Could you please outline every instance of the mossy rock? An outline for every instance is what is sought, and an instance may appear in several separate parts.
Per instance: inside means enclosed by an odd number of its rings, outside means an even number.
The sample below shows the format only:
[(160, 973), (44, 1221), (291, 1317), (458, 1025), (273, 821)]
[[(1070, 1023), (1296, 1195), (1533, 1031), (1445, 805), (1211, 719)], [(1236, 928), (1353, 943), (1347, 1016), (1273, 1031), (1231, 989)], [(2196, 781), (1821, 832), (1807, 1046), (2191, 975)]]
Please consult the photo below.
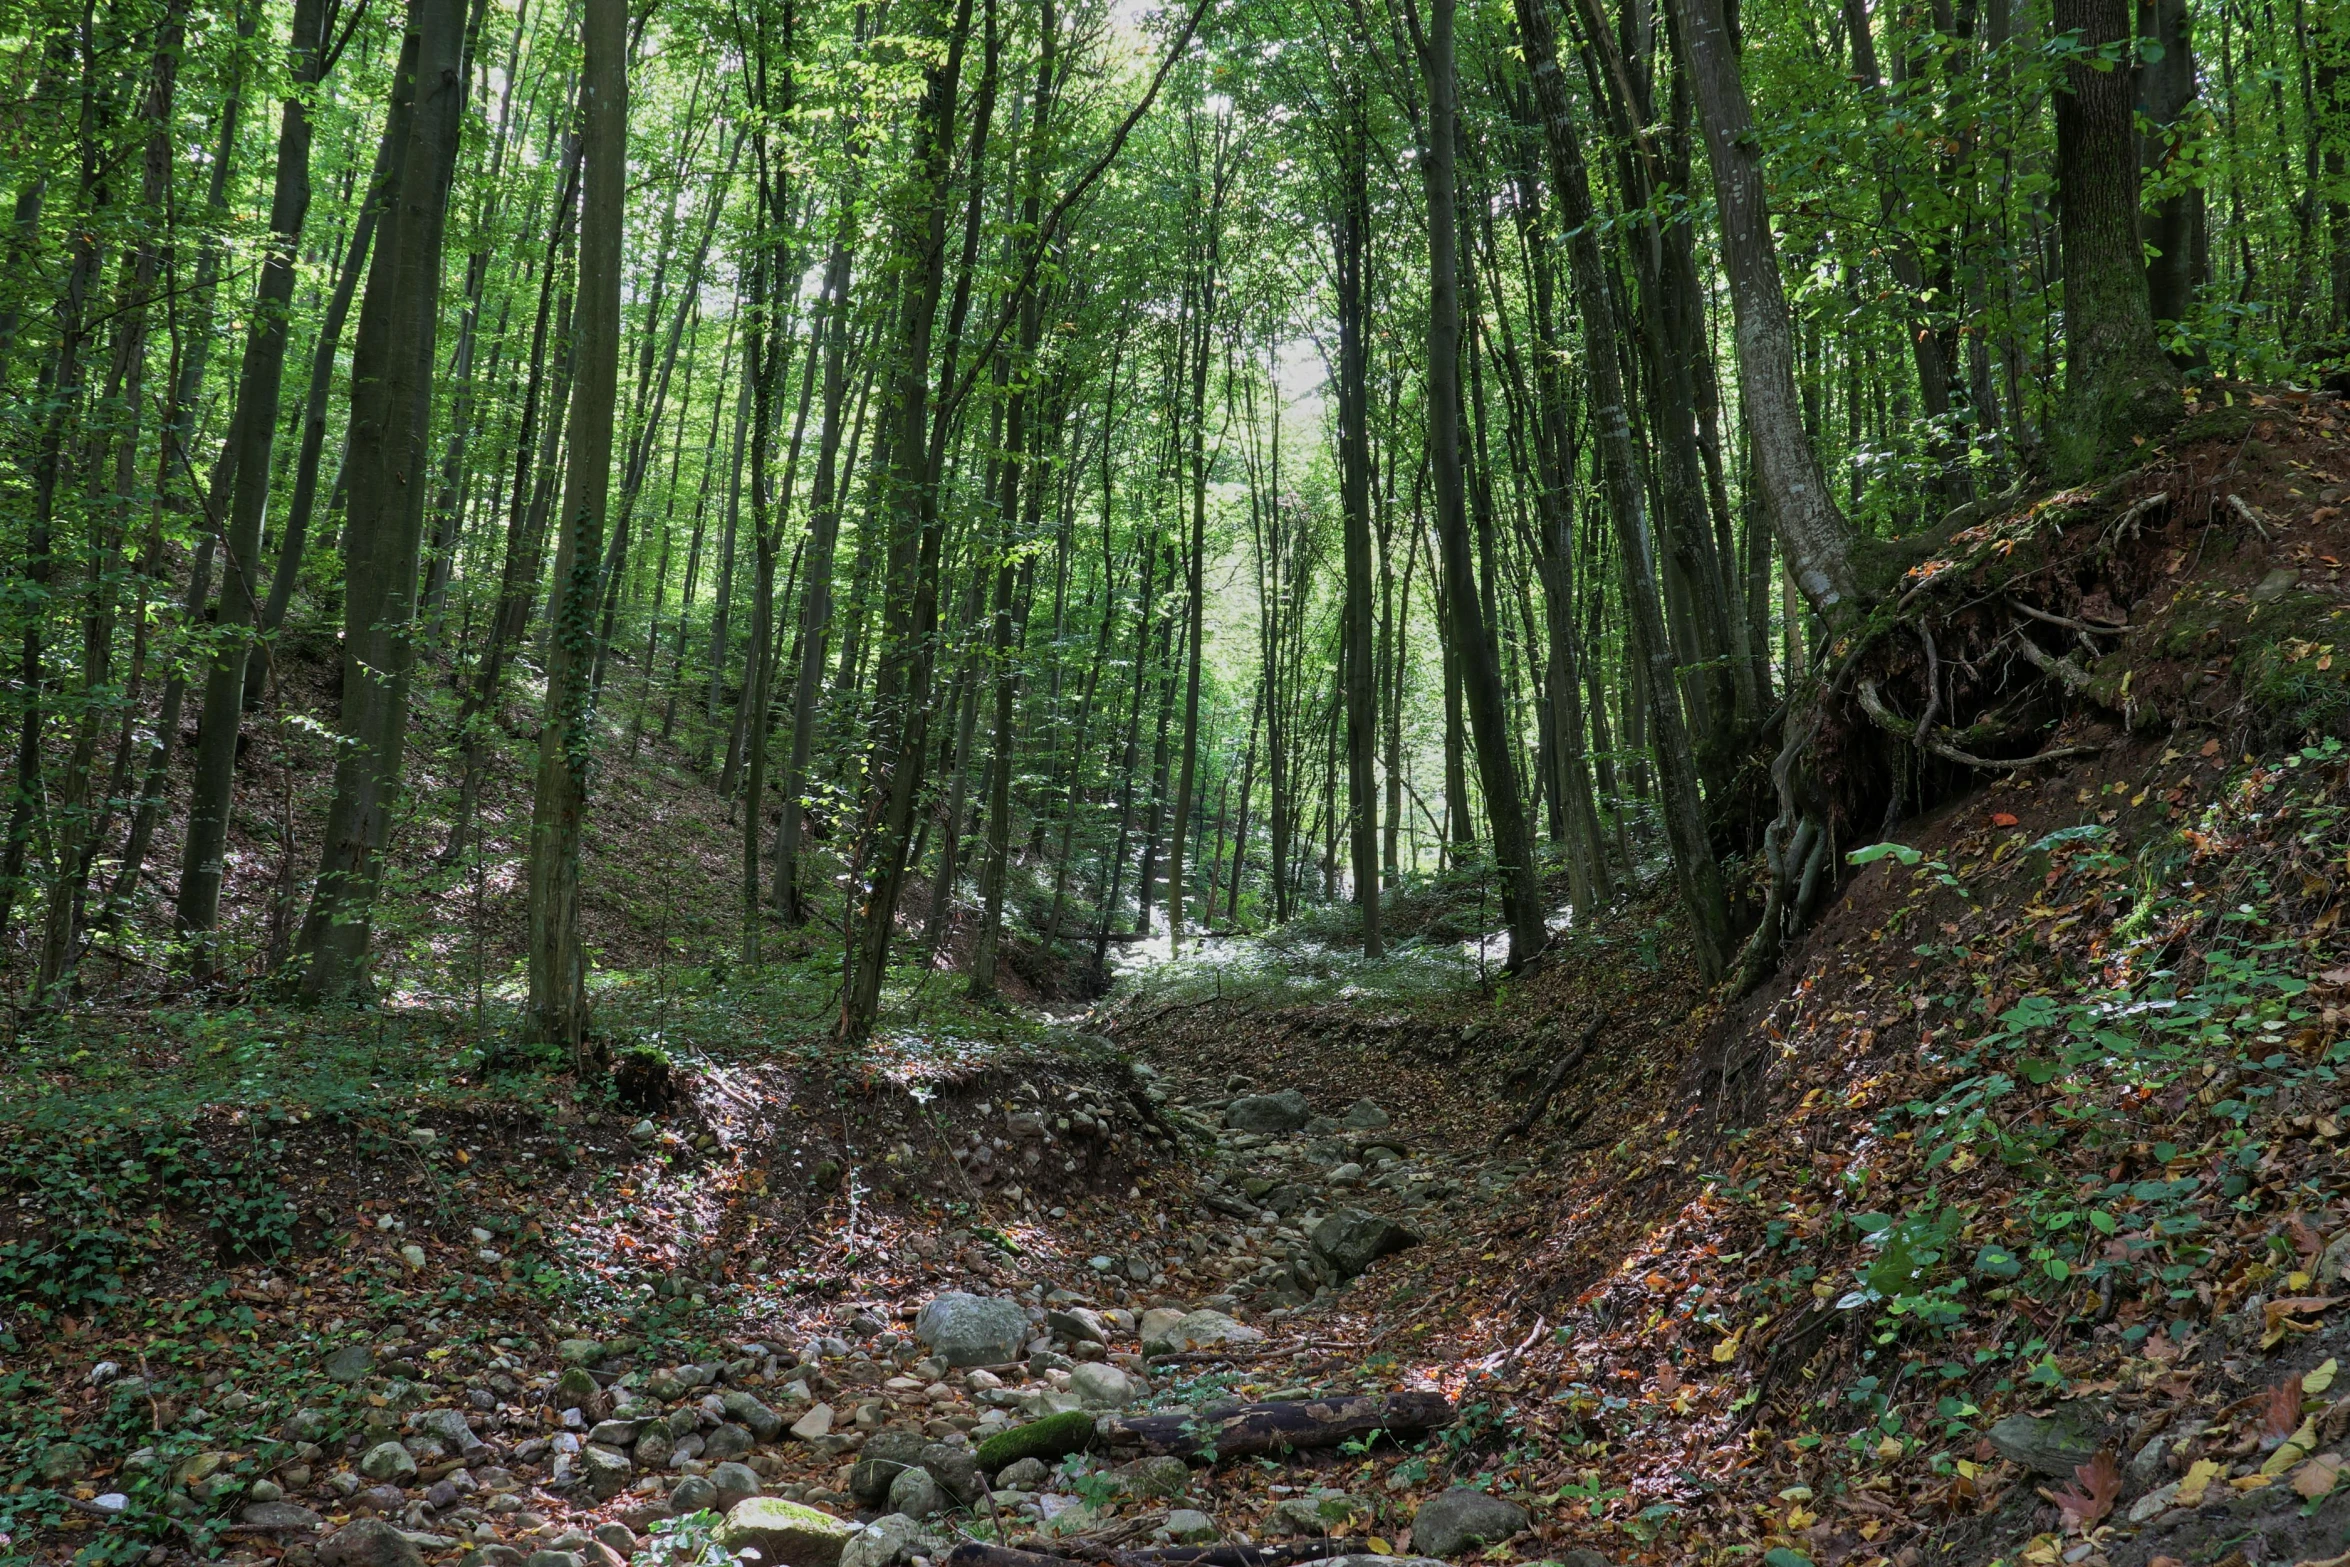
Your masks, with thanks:
[(713, 1533), (715, 1543), (730, 1554), (752, 1545), (758, 1548), (764, 1561), (781, 1567), (837, 1567), (846, 1543), (857, 1533), (858, 1525), (814, 1508), (775, 1497), (754, 1497), (738, 1503)]
[(1046, 1462), (1090, 1448), (1096, 1439), (1095, 1417), (1086, 1411), (1068, 1411), (1001, 1432), (981, 1443), (975, 1454), (980, 1468), (990, 1476), (1023, 1459), (1032, 1457)]

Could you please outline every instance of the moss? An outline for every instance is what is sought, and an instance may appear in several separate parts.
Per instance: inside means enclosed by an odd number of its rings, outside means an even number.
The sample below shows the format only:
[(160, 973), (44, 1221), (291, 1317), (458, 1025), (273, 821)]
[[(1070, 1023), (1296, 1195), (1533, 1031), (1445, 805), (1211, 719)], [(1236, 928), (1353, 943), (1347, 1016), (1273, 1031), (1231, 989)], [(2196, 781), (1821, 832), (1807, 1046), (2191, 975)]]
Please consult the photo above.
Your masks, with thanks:
[(2174, 448), (2206, 440), (2241, 441), (2262, 415), (2247, 402), (2209, 409), (2184, 421), (2172, 432), (2165, 445)]
[(981, 1470), (991, 1475), (1020, 1460), (1033, 1457), (1047, 1462), (1092, 1447), (1096, 1434), (1094, 1416), (1083, 1411), (1067, 1411), (1002, 1432), (983, 1441), (974, 1454)]

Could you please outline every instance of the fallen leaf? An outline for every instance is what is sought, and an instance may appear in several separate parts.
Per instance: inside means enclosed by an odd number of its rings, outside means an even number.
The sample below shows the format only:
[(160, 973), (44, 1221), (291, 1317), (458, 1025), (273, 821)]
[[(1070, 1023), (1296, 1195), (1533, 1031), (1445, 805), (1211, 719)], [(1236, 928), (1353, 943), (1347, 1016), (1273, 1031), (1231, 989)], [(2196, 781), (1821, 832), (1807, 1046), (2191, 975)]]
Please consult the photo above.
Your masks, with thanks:
[(1715, 1363), (1727, 1363), (1735, 1358), (1739, 1351), (1745, 1329), (1743, 1325), (1713, 1346), (1711, 1357)]
[(1991, 824), (1998, 827), (2012, 827), (2018, 825), (2019, 819), (2014, 814), (2006, 812), (1994, 812), (1990, 818)]
[(2330, 1453), (2319, 1455), (2300, 1465), (2290, 1476), (2289, 1483), (2297, 1494), (2313, 1500), (2331, 1492), (2339, 1482), (2347, 1461), (2339, 1455)]
[(2301, 1389), (2304, 1395), (2313, 1396), (2321, 1395), (2329, 1390), (2338, 1372), (2338, 1360), (2330, 1358), (2304, 1375), (2301, 1380)]
[(2090, 1461), (2074, 1468), (2075, 1486), (2051, 1494), (2050, 1499), (2060, 1508), (2065, 1526), (2087, 1530), (2110, 1512), (2121, 1491), (2122, 1479), (2114, 1454), (2109, 1450), (2101, 1450)]
[(2210, 1484), (2221, 1475), (2221, 1467), (2218, 1462), (2210, 1459), (2197, 1459), (2179, 1483), (2177, 1499), (2181, 1507), (2192, 1508), (2200, 1506)]
[(2301, 1391), (2297, 1382), (2288, 1379), (2268, 1388), (2263, 1396), (2262, 1417), (2263, 1448), (2273, 1447), (2291, 1435), (2301, 1422), (2300, 1400)]
[(2339, 1303), (2332, 1297), (2293, 1296), (2269, 1302), (2263, 1308), (2266, 1326), (2261, 1345), (2263, 1349), (2272, 1348), (2290, 1334), (2316, 1331), (2317, 1324), (2293, 1321), (2293, 1317), (2314, 1314)]
[(2280, 1474), (2311, 1455), (2319, 1444), (2314, 1418), (2303, 1420), (2294, 1431), (2261, 1465), (2261, 1475), (2271, 1477)]

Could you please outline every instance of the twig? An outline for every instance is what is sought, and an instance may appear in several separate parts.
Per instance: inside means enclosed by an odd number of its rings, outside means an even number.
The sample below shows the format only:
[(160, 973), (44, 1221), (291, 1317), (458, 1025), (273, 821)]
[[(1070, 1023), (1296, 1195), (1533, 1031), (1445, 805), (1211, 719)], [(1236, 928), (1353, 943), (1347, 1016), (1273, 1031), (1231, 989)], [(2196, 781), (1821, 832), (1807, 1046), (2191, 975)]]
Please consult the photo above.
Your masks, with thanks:
[(2271, 536), (2256, 510), (2239, 495), (2231, 492), (2226, 499), (2226, 505), (2238, 518), (2252, 527), (2264, 541), (2269, 541)]
[(2132, 629), (2127, 622), (2108, 624), (2094, 623), (2049, 612), (2010, 596), (2007, 601), (2010, 607), (2032, 619), (2064, 629), (2095, 636), (2118, 636)]
[(2019, 633), (2016, 640), (2025, 658), (2046, 674), (2060, 682), (2068, 692), (2079, 692), (2093, 683), (2093, 678), (2067, 657), (2048, 653), (2026, 636)]

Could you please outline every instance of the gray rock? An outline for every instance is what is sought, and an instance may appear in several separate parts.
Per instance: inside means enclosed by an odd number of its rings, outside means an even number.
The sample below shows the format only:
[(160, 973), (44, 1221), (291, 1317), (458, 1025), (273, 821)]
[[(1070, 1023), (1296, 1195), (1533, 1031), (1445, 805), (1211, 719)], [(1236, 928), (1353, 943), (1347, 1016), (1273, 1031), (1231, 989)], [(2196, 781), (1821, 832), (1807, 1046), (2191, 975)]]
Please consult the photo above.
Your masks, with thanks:
[(967, 1505), (976, 1502), (984, 1492), (985, 1484), (974, 1453), (968, 1446), (939, 1442), (926, 1445), (920, 1452), (920, 1464), (955, 1502)]
[(607, 1522), (596, 1526), (592, 1532), (592, 1536), (611, 1549), (625, 1560), (638, 1548), (636, 1533), (623, 1522)]
[(1334, 1212), (1315, 1227), (1309, 1240), (1314, 1254), (1342, 1281), (1358, 1276), (1380, 1258), (1420, 1243), (1423, 1237), (1414, 1229), (1397, 1221), (1349, 1207)]
[(240, 1516), (243, 1526), (266, 1531), (312, 1531), (322, 1526), (323, 1520), (320, 1515), (305, 1507), (280, 1500), (255, 1502), (242, 1510)]
[(324, 1567), (422, 1567), (422, 1554), (400, 1531), (381, 1519), (361, 1517), (325, 1538), (318, 1548), (318, 1557)]
[(751, 1452), (755, 1444), (752, 1434), (748, 1428), (737, 1424), (725, 1423), (706, 1433), (701, 1457), (712, 1463), (739, 1458)]
[(943, 1490), (925, 1468), (913, 1467), (900, 1471), (892, 1482), (885, 1503), (890, 1512), (917, 1519), (925, 1518), (944, 1510), (946, 1500)]
[(733, 1388), (722, 1395), (722, 1405), (727, 1415), (733, 1420), (748, 1428), (760, 1442), (772, 1442), (780, 1436), (786, 1424), (782, 1416), (747, 1391)]
[(2070, 1478), (2076, 1466), (2089, 1462), (2100, 1448), (2107, 1410), (2093, 1401), (2079, 1400), (2057, 1405), (2047, 1417), (2016, 1412), (1995, 1423), (1986, 1434), (1993, 1448), (2002, 1456), (2046, 1477)]
[(600, 1341), (584, 1338), (569, 1338), (558, 1343), (556, 1351), (557, 1359), (568, 1366), (591, 1367), (601, 1362), (605, 1358), (606, 1348)]
[(1411, 1538), (1416, 1549), (1434, 1557), (1454, 1557), (1473, 1545), (1496, 1544), (1516, 1536), (1528, 1527), (1528, 1515), (1522, 1507), (1487, 1493), (1454, 1487), (1423, 1503), (1414, 1515)]
[(454, 1409), (432, 1409), (418, 1416), (418, 1428), (439, 1439), (455, 1452), (464, 1453), (485, 1445), (472, 1430), (464, 1414)]
[(583, 1555), (575, 1551), (554, 1549), (542, 1549), (533, 1552), (525, 1559), (524, 1567), (585, 1567)]
[(1194, 1509), (1180, 1508), (1171, 1510), (1164, 1525), (1172, 1539), (1178, 1544), (1211, 1544), (1220, 1537), (1221, 1531), (1209, 1515)]
[(1168, 1322), (1156, 1311), (1146, 1314), (1142, 1328), (1142, 1346), (1145, 1356), (1163, 1355), (1227, 1345), (1260, 1342), (1264, 1335), (1221, 1312), (1203, 1309), (1181, 1315)]
[(64, 1442), (52, 1444), (42, 1449), (35, 1462), (35, 1470), (41, 1480), (48, 1486), (64, 1486), (85, 1477), (94, 1463), (94, 1456), (90, 1449), (78, 1443)]
[(638, 1438), (641, 1422), (634, 1420), (608, 1419), (596, 1423), (588, 1433), (587, 1440), (592, 1443), (617, 1448), (626, 1448), (634, 1446)]
[(715, 1542), (731, 1555), (747, 1547), (757, 1548), (766, 1567), (839, 1567), (846, 1543), (859, 1532), (855, 1524), (803, 1504), (762, 1496), (736, 1504), (714, 1535)]
[(998, 1487), (1008, 1489), (1033, 1489), (1045, 1483), (1051, 1474), (1048, 1466), (1040, 1459), (1031, 1457), (1021, 1459), (1004, 1467), (995, 1478)]
[(362, 1477), (381, 1482), (404, 1482), (414, 1479), (418, 1472), (415, 1460), (405, 1447), (395, 1441), (384, 1441), (368, 1449), (359, 1460), (357, 1468)]
[(523, 1567), (526, 1557), (518, 1548), (491, 1542), (467, 1552), (460, 1558), (459, 1567)]
[(580, 1471), (592, 1495), (599, 1501), (607, 1500), (626, 1487), (634, 1477), (634, 1468), (627, 1454), (616, 1449), (592, 1445), (583, 1448), (579, 1457)]
[(1225, 1110), (1224, 1125), (1230, 1129), (1249, 1132), (1284, 1132), (1302, 1129), (1310, 1117), (1310, 1109), (1303, 1094), (1295, 1089), (1287, 1089), (1273, 1094), (1243, 1096), (1233, 1101)]
[(1104, 1363), (1095, 1362), (1078, 1365), (1070, 1374), (1068, 1391), (1078, 1399), (1083, 1407), (1099, 1410), (1111, 1410), (1125, 1407), (1149, 1393), (1148, 1383), (1137, 1386), (1138, 1380), (1121, 1369)]
[(762, 1484), (759, 1475), (745, 1464), (730, 1461), (716, 1464), (707, 1478), (717, 1492), (717, 1505), (720, 1510), (730, 1510), (738, 1503), (761, 1494)]
[(322, 1370), (329, 1379), (342, 1383), (354, 1383), (366, 1377), (373, 1369), (375, 1362), (373, 1350), (368, 1345), (355, 1343), (338, 1348), (327, 1355), (322, 1362)]
[(887, 1430), (876, 1433), (867, 1439), (851, 1472), (849, 1486), (851, 1494), (864, 1506), (878, 1508), (887, 1500), (892, 1483), (905, 1470), (922, 1465), (927, 1443), (919, 1433), (902, 1430)]
[(921, 1528), (916, 1520), (903, 1514), (894, 1513), (882, 1517), (858, 1532), (844, 1546), (836, 1567), (894, 1567), (916, 1555), (936, 1557), (944, 1554), (946, 1546)]
[(1390, 1117), (1386, 1111), (1368, 1097), (1355, 1102), (1345, 1113), (1340, 1123), (1345, 1128), (1357, 1131), (1371, 1131), (1382, 1130), (1390, 1126)]
[(1080, 1306), (1048, 1309), (1046, 1316), (1046, 1327), (1057, 1337), (1070, 1343), (1092, 1342), (1106, 1345), (1110, 1340), (1100, 1316), (1090, 1309)]
[(1267, 1534), (1312, 1538), (1327, 1535), (1336, 1526), (1356, 1517), (1363, 1509), (1357, 1500), (1342, 1493), (1290, 1498), (1276, 1504), (1265, 1526)]
[(802, 1441), (813, 1442), (828, 1435), (834, 1420), (834, 1411), (828, 1403), (817, 1403), (788, 1428), (790, 1435)]
[(1560, 1567), (1614, 1567), (1609, 1559), (1599, 1551), (1586, 1547), (1569, 1550), (1561, 1560)]
[(916, 1337), (950, 1368), (1000, 1364), (1019, 1358), (1031, 1330), (1025, 1309), (1015, 1301), (951, 1291), (934, 1299), (922, 1308), (915, 1322)]
[(680, 1481), (669, 1493), (669, 1507), (675, 1515), (684, 1515), (705, 1510), (715, 1510), (719, 1494), (713, 1481), (703, 1476), (689, 1475)]
[(674, 1449), (674, 1439), (665, 1423), (652, 1422), (642, 1427), (632, 1450), (635, 1462), (644, 1467), (657, 1467), (667, 1463)]
[(1182, 1495), (1189, 1488), (1190, 1472), (1188, 1465), (1180, 1458), (1163, 1455), (1137, 1459), (1117, 1467), (1111, 1474), (1130, 1496), (1165, 1500)]

